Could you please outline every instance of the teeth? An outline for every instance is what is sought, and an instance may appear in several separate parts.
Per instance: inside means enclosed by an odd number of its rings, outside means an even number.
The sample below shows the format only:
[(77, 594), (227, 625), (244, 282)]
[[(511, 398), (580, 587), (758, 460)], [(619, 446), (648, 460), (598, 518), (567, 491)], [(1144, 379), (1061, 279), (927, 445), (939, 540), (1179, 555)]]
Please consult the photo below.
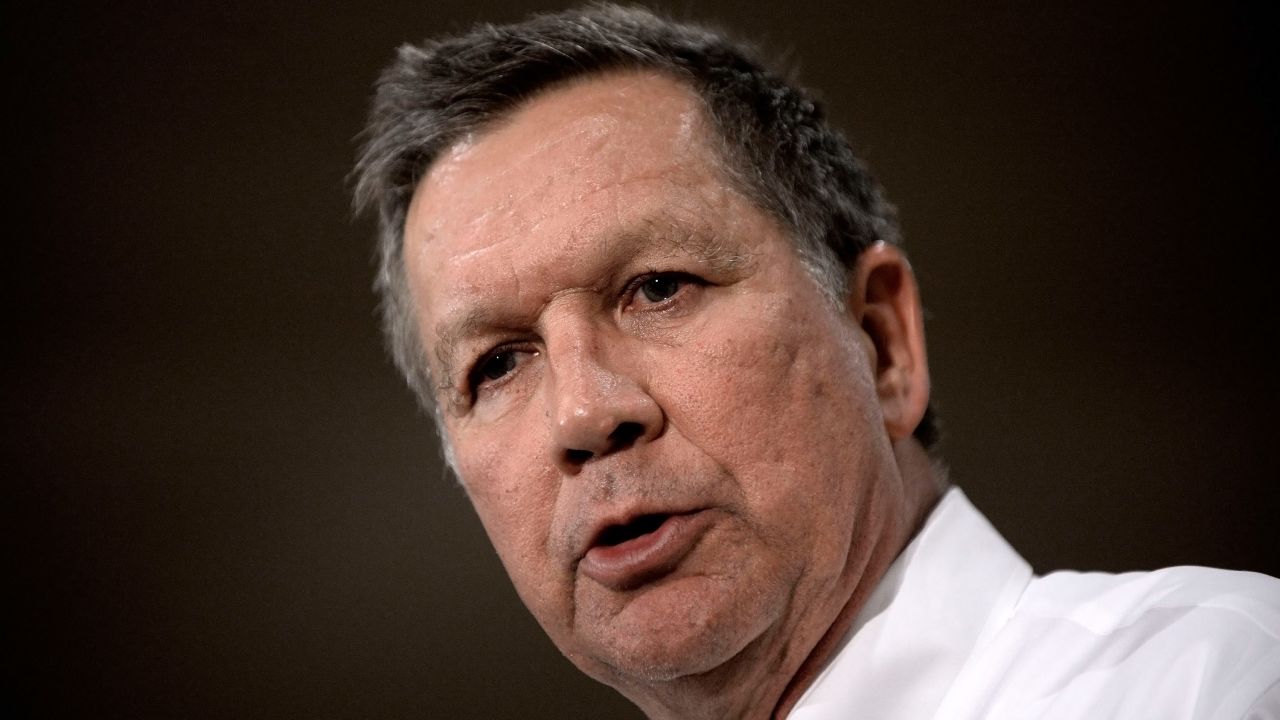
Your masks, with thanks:
[(614, 546), (657, 530), (669, 516), (663, 514), (642, 515), (628, 523), (621, 525), (614, 525), (607, 528), (602, 532), (596, 545), (607, 546)]

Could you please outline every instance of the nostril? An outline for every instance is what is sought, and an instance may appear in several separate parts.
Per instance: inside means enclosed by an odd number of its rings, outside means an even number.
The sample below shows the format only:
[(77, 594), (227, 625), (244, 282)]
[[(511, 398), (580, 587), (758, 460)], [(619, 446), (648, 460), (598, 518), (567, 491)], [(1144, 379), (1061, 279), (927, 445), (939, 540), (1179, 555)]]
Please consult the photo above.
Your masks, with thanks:
[[(569, 448), (563, 448), (562, 460), (567, 466), (578, 467), (583, 466), (598, 455), (605, 456), (615, 452), (627, 449), (636, 443), (645, 433), (645, 426), (641, 423), (628, 421), (617, 424), (609, 435), (598, 446), (593, 442), (582, 442), (578, 443), (593, 449)], [(579, 441), (592, 440), (592, 438), (578, 438)]]
[(611, 450), (617, 450), (625, 448), (631, 445), (644, 434), (645, 429), (642, 424), (635, 422), (621, 422), (610, 435), (609, 439)]

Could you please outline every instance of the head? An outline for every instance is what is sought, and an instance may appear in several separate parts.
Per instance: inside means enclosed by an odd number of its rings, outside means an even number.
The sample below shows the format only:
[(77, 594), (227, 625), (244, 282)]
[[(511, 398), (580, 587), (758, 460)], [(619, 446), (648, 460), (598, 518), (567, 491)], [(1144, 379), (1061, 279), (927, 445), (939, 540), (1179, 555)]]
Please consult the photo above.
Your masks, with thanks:
[(923, 447), (933, 441), (918, 294), (909, 267), (897, 248), (892, 211), (866, 171), (808, 96), (768, 72), (722, 35), (603, 5), (405, 49), (383, 77), (359, 168), (359, 197), (380, 209), (384, 323), (395, 359), (440, 426), (454, 466), (522, 598), (562, 651), (587, 673), (618, 688), (652, 715), (690, 715), (689, 698), (715, 699), (711, 715), (777, 704), (829, 646), (914, 529), (936, 487), (924, 480)]
[[(862, 252), (878, 242), (899, 244), (895, 210), (842, 134), (826, 123), (824, 109), (808, 93), (767, 68), (750, 46), (704, 27), (674, 23), (639, 9), (596, 4), (583, 9), (538, 16), (516, 26), (480, 26), (468, 34), (403, 46), (381, 78), (355, 173), (357, 207), (376, 210), (379, 219), (377, 289), (388, 351), (424, 410), (439, 420), (439, 410), (404, 274), (404, 223), (414, 190), (443, 151), (505, 117), (528, 98), (572, 79), (623, 69), (649, 69), (683, 81), (699, 98), (713, 137), (708, 138), (728, 181), (789, 229), (803, 263), (833, 302), (844, 302), (849, 271)], [(914, 433), (927, 450), (936, 448), (940, 435), (937, 416), (931, 406)]]

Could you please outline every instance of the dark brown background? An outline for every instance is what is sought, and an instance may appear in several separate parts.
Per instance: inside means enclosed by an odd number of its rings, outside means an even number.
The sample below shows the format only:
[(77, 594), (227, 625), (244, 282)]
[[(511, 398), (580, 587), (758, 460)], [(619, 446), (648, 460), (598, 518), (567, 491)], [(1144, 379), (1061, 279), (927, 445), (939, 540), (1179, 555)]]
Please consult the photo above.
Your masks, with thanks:
[[(521, 609), (461, 492), (443, 480), (431, 432), (381, 354), (370, 290), (371, 223), (349, 220), (345, 181), (372, 80), (397, 44), (479, 20), (521, 17), (513, 2), (467, 1), (350, 4), (210, 2), (11, 6), (3, 26), (11, 152), (5, 297), (13, 348), (6, 353), (4, 474), (13, 517), (8, 703), (30, 716), (351, 718), (611, 716), (620, 705), (611, 692), (576, 676)], [(982, 1), (921, 6), (898, 3), (724, 2), (675, 6), (678, 15), (722, 20), (800, 60), (803, 81), (819, 88), (898, 202), (926, 298), (931, 356), (954, 478), (1037, 568), (1132, 569), (1191, 562), (1280, 573), (1273, 528), (1277, 507), (1272, 342), (1277, 339), (1271, 260), (1276, 202), (1275, 17), (1220, 1), (1189, 7)]]

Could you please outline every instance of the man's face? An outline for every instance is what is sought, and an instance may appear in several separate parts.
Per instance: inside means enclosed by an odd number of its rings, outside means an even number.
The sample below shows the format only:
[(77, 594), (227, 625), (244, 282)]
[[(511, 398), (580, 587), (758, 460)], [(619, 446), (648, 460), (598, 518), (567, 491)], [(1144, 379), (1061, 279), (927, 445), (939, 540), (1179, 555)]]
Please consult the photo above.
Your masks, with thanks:
[(458, 473), (522, 599), (562, 651), (585, 671), (615, 686), (702, 674), (748, 654), (806, 653), (848, 600), (901, 500), (897, 472), (874, 387), (874, 350), (856, 320), (827, 301), (800, 263), (782, 227), (729, 186), (710, 152), (697, 98), (679, 83), (654, 75), (614, 74), (554, 89), (521, 106), (513, 115), (441, 157), (416, 191), (405, 228), (406, 268)]

